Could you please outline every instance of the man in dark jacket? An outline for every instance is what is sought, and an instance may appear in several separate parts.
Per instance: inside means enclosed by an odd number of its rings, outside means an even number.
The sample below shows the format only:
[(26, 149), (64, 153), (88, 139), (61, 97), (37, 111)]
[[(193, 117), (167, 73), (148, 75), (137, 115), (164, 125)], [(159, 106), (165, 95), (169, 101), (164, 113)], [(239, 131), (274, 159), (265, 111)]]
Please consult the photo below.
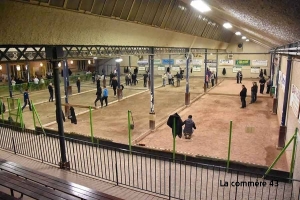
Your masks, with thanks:
[(113, 86), (114, 96), (115, 98), (116, 96), (116, 91), (118, 84), (118, 82), (115, 76), (112, 80), (111, 85), (112, 88)]
[(48, 86), (48, 90), (50, 95), (49, 99), (49, 103), (50, 101), (53, 102), (53, 87), (51, 82)]
[(137, 66), (134, 70), (134, 74), (137, 75), (138, 74), (138, 70)]
[(76, 82), (77, 90), (78, 88), (78, 93), (80, 93), (80, 84), (81, 86), (80, 82), (80, 78), (79, 76)]
[(260, 87), (260, 92), (262, 95), (265, 87), (265, 85), (266, 81), (264, 77), (262, 76), (260, 80), (259, 79)]
[(251, 88), (251, 100), (250, 104), (256, 102), (257, 97), (258, 87), (256, 82), (253, 82), (253, 86)]
[(148, 75), (147, 71), (144, 75), (143, 73), (144, 81), (144, 87), (147, 87), (147, 81)]
[(183, 125), (185, 125), (183, 132), (185, 137), (185, 139), (190, 139), (192, 134), (194, 130), (192, 129), (196, 129), (196, 127), (194, 121), (192, 119), (192, 115), (189, 115), (187, 121), (186, 119), (183, 123)]
[(96, 108), (96, 105), (97, 101), (101, 101), (102, 89), (103, 88), (99, 87), (97, 88), (96, 97), (97, 95), (95, 102), (94, 103)]
[[(177, 134), (180, 139), (182, 136), (182, 127), (183, 123), (181, 117), (177, 114), (179, 113), (175, 113), (175, 114), (169, 116), (167, 123), (167, 124), (171, 129), (172, 127), (172, 133), (173, 137), (176, 137)], [(175, 121), (175, 126), (174, 124)], [(174, 134), (175, 131), (175, 135)], [(175, 130), (174, 129), (175, 127)]]
[(240, 108), (245, 108), (246, 106), (246, 102), (247, 90), (245, 86), (243, 85), (242, 84), (242, 89), (240, 93), (241, 103), (242, 101), (242, 107)]
[(100, 86), (100, 79), (101, 78), (97, 77), (96, 86), (96, 88), (99, 88)]
[(77, 120), (74, 107), (71, 106), (70, 109), (71, 119), (71, 123), (77, 124)]

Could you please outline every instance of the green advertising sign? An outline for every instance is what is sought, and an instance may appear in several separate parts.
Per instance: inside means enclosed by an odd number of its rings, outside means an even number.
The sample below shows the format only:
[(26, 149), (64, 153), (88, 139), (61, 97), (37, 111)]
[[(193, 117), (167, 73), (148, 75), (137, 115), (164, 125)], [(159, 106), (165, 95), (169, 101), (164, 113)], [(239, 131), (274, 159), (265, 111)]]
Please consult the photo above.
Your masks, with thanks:
[(250, 66), (250, 60), (236, 60), (235, 63), (236, 65), (243, 66)]

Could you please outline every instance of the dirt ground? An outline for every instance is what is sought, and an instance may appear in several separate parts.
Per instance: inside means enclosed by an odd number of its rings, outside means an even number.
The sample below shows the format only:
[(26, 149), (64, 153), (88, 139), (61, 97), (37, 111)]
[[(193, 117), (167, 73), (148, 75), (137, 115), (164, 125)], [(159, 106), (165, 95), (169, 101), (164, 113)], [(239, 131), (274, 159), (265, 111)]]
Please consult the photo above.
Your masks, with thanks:
[[(127, 114), (128, 110), (132, 110), (135, 128), (132, 132), (132, 139), (136, 139), (135, 138), (149, 129), (150, 96), (149, 91), (142, 93), (123, 100), (117, 103), (93, 111), (93, 124), (94, 136), (110, 139), (116, 142), (128, 144)], [(175, 110), (183, 106), (185, 102), (185, 81), (182, 81), (180, 88), (169, 85), (156, 89), (154, 95), (155, 104), (156, 122), (157, 123), (166, 118)], [(79, 132), (83, 134), (89, 135), (90, 133), (89, 113), (85, 113), (77, 117), (78, 124), (76, 125), (66, 122), (64, 125), (66, 132)], [(192, 78), (190, 81), (190, 85), (191, 99), (193, 99), (200, 94), (201, 90), (203, 93), (203, 88), (199, 88), (199, 85), (203, 85), (203, 82), (198, 78)], [(48, 126), (48, 128), (57, 129), (57, 125), (56, 124)], [(161, 85), (161, 79), (157, 77), (157, 85)]]
[[(176, 138), (176, 150), (180, 152), (190, 153), (194, 155), (202, 155), (227, 159), (229, 135), (230, 120), (233, 121), (231, 154), (231, 160), (254, 163), (259, 165), (270, 166), (280, 151), (276, 149), (279, 127), (276, 115), (272, 115), (270, 111), (272, 107), (272, 98), (259, 98), (255, 104), (249, 104), (249, 96), (246, 109), (241, 109), (241, 103), (239, 97), (224, 95), (212, 95), (206, 94), (186, 109), (179, 113), (183, 120), (187, 119), (188, 115), (192, 114), (197, 128), (194, 132), (192, 139), (190, 140)], [(172, 149), (172, 135), (171, 130), (167, 125), (163, 125), (139, 143), (145, 144), (149, 147), (154, 147), (168, 149)], [(233, 80), (225, 80), (217, 87), (209, 92), (213, 94), (218, 93), (224, 94), (225, 93), (234, 94), (238, 93), (240, 89), (240, 85), (236, 84)], [(275, 167), (277, 169), (288, 171), (288, 166), (285, 153), (278, 162)], [(243, 82), (250, 90), (251, 80)]]

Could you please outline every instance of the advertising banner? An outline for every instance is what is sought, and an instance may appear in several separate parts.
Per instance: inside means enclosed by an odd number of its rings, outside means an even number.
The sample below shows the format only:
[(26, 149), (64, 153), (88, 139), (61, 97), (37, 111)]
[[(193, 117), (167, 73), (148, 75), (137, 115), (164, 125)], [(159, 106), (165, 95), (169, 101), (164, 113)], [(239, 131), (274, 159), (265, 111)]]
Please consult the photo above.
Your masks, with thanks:
[(165, 67), (158, 67), (158, 70), (161, 71), (165, 71)]
[(193, 67), (193, 71), (197, 72), (201, 72), (201, 66), (199, 65), (194, 65)]
[(165, 65), (170, 65), (168, 64), (173, 65), (174, 65), (174, 59), (162, 59), (162, 64)]
[(161, 59), (154, 59), (154, 65), (160, 65), (161, 63)]
[(235, 65), (242, 66), (250, 66), (250, 60), (236, 60), (235, 63)]
[(176, 65), (186, 65), (186, 59), (176, 59), (175, 62)]
[(228, 65), (226, 66), (232, 66), (234, 64), (233, 60), (220, 60), (219, 65), (224, 66)]
[(300, 91), (293, 83), (292, 86), (291, 91), (290, 106), (291, 106), (295, 116), (296, 116), (297, 120), (298, 119), (299, 113), (299, 109), (300, 95)]
[(242, 66), (234, 66), (233, 69), (233, 73), (237, 73), (238, 71), (242, 71)]
[(148, 65), (148, 60), (140, 60), (136, 62), (138, 63), (136, 64), (141, 65)]
[(201, 59), (193, 59), (191, 63), (191, 64), (196, 65), (200, 65), (200, 67), (203, 63), (202, 64), (203, 60)]
[(252, 60), (252, 66), (262, 66), (267, 67), (268, 65), (268, 61), (266, 60)]
[(251, 73), (258, 74), (260, 73), (260, 67), (251, 67)]
[(138, 70), (141, 71), (145, 71), (146, 68), (144, 67), (138, 67)]

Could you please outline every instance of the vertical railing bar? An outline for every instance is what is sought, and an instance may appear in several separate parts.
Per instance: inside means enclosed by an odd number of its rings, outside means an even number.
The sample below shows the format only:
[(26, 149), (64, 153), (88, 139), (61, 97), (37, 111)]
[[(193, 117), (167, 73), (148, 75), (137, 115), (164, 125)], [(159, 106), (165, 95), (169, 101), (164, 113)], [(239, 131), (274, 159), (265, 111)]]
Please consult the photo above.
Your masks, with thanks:
[(212, 181), (212, 185), (211, 198), (212, 199), (213, 194), (213, 190), (214, 186), (213, 188), (214, 178), (214, 172), (215, 170), (214, 165), (212, 170), (213, 172)]
[(75, 171), (77, 174), (77, 170), (76, 159), (75, 155), (78, 155), (77, 152), (75, 154), (74, 141), (70, 141), (72, 145), (73, 153), (73, 162), (70, 164), (73, 164), (74, 162), (75, 167)]

